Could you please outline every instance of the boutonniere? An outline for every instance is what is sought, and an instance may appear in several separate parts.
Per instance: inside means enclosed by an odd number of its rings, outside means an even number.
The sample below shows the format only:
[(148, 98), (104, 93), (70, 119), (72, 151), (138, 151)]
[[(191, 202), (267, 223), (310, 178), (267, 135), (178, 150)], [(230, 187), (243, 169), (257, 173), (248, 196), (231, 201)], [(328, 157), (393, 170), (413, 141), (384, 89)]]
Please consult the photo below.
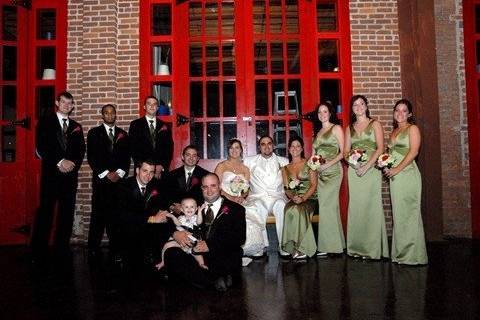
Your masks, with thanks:
[(223, 214), (227, 215), (228, 213), (229, 215), (230, 210), (228, 206), (224, 206), (221, 211), (220, 213)]
[(81, 132), (82, 130), (80, 126), (76, 126), (72, 131), (71, 134), (75, 133), (76, 132)]
[(154, 197), (158, 195), (158, 191), (155, 189), (153, 189), (149, 194), (147, 200), (145, 201), (149, 201), (152, 197)]
[(120, 141), (119, 140), (124, 138), (126, 136), (122, 133), (119, 133), (116, 139), (116, 142)]
[(164, 131), (168, 130), (168, 128), (166, 124), (164, 124), (160, 127), (159, 131)]
[(198, 184), (199, 183), (199, 179), (196, 177), (192, 177), (191, 184), (192, 187)]

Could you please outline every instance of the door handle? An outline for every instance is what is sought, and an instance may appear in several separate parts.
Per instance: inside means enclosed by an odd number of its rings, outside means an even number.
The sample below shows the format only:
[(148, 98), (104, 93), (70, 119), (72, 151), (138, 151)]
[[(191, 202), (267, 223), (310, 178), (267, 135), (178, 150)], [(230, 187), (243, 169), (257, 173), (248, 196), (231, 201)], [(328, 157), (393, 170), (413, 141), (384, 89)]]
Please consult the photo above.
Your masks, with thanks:
[(19, 126), (26, 129), (30, 129), (31, 122), (30, 117), (26, 117), (20, 120), (15, 120), (7, 121), (3, 123), (0, 123), (1, 125), (6, 126)]

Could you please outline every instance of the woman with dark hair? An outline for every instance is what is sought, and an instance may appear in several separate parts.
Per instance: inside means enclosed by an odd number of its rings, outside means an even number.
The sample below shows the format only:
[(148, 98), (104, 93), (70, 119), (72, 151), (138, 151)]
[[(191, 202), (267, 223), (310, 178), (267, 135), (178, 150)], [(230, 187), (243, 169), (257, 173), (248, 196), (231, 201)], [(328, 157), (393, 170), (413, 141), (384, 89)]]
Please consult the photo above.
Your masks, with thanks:
[(412, 103), (405, 99), (401, 99), (395, 103), (393, 111), (394, 115), (393, 125), (394, 129), (389, 139), (389, 151), (394, 161), (393, 167), (383, 169), (384, 175), (390, 179), (390, 189), (393, 219), (393, 230), (391, 256), (394, 263), (414, 265), (428, 263), (421, 212), (421, 175), (416, 164), (415, 159), (418, 154), (421, 143), (421, 135), (418, 127), (414, 124)]
[[(214, 171), (220, 179), (221, 185), (221, 194), (228, 199), (245, 206), (245, 199), (248, 194), (250, 177), (250, 170), (244, 165), (242, 160), (243, 156), (243, 147), (240, 140), (234, 138), (229, 140), (227, 147), (228, 149), (228, 158), (217, 165)], [(253, 209), (249, 206), (246, 210), (246, 241), (243, 247), (244, 255), (250, 256), (262, 250), (264, 246), (263, 237), (263, 233), (264, 227), (261, 220)], [(243, 258), (243, 265), (247, 265), (251, 262), (251, 258)]]
[(302, 259), (314, 256), (316, 251), (316, 245), (311, 220), (316, 208), (316, 198), (317, 176), (316, 172), (310, 169), (304, 156), (304, 143), (301, 137), (296, 136), (291, 138), (288, 144), (290, 163), (282, 169), (283, 180), (286, 191), (284, 192), (290, 201), (286, 204), (284, 217), (283, 234), (281, 241), (283, 250), (291, 254), (294, 259)]
[(317, 168), (318, 176), (318, 183), (317, 190), (319, 209), (318, 238), (318, 256), (324, 256), (330, 253), (338, 254), (343, 252), (345, 248), (345, 240), (340, 216), (339, 197), (339, 193), (343, 175), (343, 170), (340, 161), (343, 157), (344, 145), (344, 134), (342, 129), (338, 124), (336, 113), (331, 103), (327, 102), (321, 102), (317, 108), (317, 115), (321, 125), (321, 129), (319, 130), (313, 143), (313, 154), (321, 157), (323, 163)]
[(381, 192), (382, 178), (380, 171), (374, 168), (377, 160), (384, 149), (384, 138), (383, 129), (380, 123), (370, 117), (367, 98), (361, 95), (354, 95), (350, 101), (351, 113), (351, 122), (345, 133), (345, 158), (349, 164), (348, 173), (349, 197), (347, 232), (347, 254), (354, 257), (361, 257), (365, 259), (378, 259), (389, 256), (384, 212), (383, 209)]

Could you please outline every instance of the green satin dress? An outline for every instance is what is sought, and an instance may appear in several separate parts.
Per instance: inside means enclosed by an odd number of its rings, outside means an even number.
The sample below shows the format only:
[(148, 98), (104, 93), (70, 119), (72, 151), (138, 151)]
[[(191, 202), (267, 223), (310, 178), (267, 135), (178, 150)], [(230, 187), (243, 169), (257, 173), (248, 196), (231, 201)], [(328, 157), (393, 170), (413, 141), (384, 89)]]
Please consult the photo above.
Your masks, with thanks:
[[(422, 185), (421, 176), (415, 161), (412, 161), (409, 165), (391, 179), (390, 180), (390, 189), (393, 219), (394, 224), (393, 228), (391, 258), (393, 262), (412, 265), (428, 263), (421, 212), (421, 191)], [(398, 165), (408, 153), (410, 148), (409, 143), (409, 127), (400, 132), (395, 139), (389, 146), (390, 152), (395, 160), (395, 165)]]
[[(338, 162), (322, 172), (318, 173), (318, 179), (317, 192), (319, 207), (318, 240), (318, 251), (329, 253), (342, 253), (345, 248), (345, 241), (340, 214), (339, 199), (339, 193), (343, 175), (343, 170), (340, 162)], [(322, 135), (318, 135), (313, 143), (313, 149), (315, 154), (321, 156), (328, 161), (336, 157), (339, 152), (339, 145), (335, 136), (332, 132), (333, 126)]]
[[(370, 168), (362, 177), (358, 177), (354, 169), (349, 166), (348, 171), (349, 197), (347, 232), (347, 253), (351, 256), (360, 256), (365, 258), (376, 259), (389, 256), (385, 219), (382, 202), (381, 188), (382, 186), (382, 175), (380, 171), (374, 167)], [(352, 129), (350, 133), (351, 137), (351, 150), (356, 149), (360, 149), (365, 150), (369, 160), (377, 148), (372, 119), (371, 121), (364, 131), (358, 134)]]
[[(285, 207), (282, 243), (282, 249), (287, 252), (293, 255), (297, 251), (298, 251), (310, 257), (314, 256), (317, 248), (311, 220), (316, 208), (316, 197), (312, 196), (311, 198), (304, 202), (296, 205), (293, 201), (289, 201)], [(305, 164), (301, 171), (299, 173), (298, 179), (301, 181), (302, 185), (297, 192), (300, 196), (306, 193), (310, 186), (309, 173), (310, 168)], [(286, 168), (290, 182), (293, 178)]]

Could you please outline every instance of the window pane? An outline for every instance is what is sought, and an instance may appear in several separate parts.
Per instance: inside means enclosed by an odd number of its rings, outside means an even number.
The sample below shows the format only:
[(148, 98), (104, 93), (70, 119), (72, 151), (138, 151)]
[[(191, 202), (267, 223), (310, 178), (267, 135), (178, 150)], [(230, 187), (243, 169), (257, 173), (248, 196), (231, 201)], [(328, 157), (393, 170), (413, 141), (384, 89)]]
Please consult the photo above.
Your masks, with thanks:
[(287, 49), (288, 69), (288, 73), (291, 74), (296, 74), (300, 73), (300, 52), (299, 43), (297, 42), (290, 42), (288, 43), (287, 44)]
[(267, 80), (256, 80), (255, 83), (255, 114), (258, 115), (268, 115), (268, 84)]
[(202, 13), (202, 8), (201, 3), (194, 2), (190, 2), (189, 5), (189, 32), (190, 36), (197, 36), (201, 35), (201, 33), (202, 19), (201, 21), (202, 16), (201, 11)]
[(262, 136), (269, 135), (269, 122), (267, 121), (256, 121), (256, 143), (258, 143), (258, 141)]
[(3, 23), (2, 29), (3, 33), (2, 39), (4, 40), (11, 41), (15, 41), (17, 38), (17, 11), (16, 7), (7, 6), (3, 6), (3, 15), (2, 19)]
[(225, 36), (233, 36), (234, 34), (234, 3), (222, 3), (222, 35)]
[(332, 31), (337, 30), (337, 20), (335, 4), (333, 3), (317, 3), (317, 27), (319, 32)]
[(207, 124), (207, 158), (210, 159), (219, 159), (221, 158), (220, 129), (220, 124), (217, 122), (210, 122), (208, 123)]
[(190, 115), (194, 117), (202, 117), (203, 115), (203, 97), (202, 82), (191, 82), (190, 85)]
[(207, 117), (218, 117), (220, 116), (219, 107), (219, 86), (218, 82), (214, 81), (209, 81), (211, 82), (207, 82)]
[(278, 121), (273, 121), (273, 136), (275, 147), (276, 145), (275, 151), (278, 155), (283, 156), (287, 156), (287, 147), (286, 126), (286, 122), (283, 120), (276, 120)]
[(152, 35), (167, 35), (171, 34), (171, 8), (169, 4), (158, 4), (153, 6), (152, 27)]
[(202, 47), (201, 43), (191, 43), (190, 46), (190, 76), (202, 76), (203, 72), (202, 71)]
[(321, 100), (331, 101), (332, 105), (337, 107), (337, 111), (339, 109), (338, 105), (341, 105), (340, 94), (340, 81), (335, 79), (322, 79), (319, 81), (320, 99)]
[(52, 107), (52, 102), (55, 101), (55, 87), (53, 86), (47, 86), (43, 87), (37, 87), (36, 100), (36, 115), (37, 119), (42, 117), (46, 115), (47, 113), (51, 111)]
[(3, 46), (3, 80), (16, 80), (17, 76), (17, 48), (13, 46)]
[(207, 3), (205, 6), (205, 34), (208, 35), (217, 35), (219, 31), (218, 30), (218, 7), (217, 3)]
[(265, 1), (263, 0), (255, 0), (257, 1), (253, 1), (253, 23), (254, 33), (257, 34), (261, 34), (265, 33), (266, 16), (265, 9), (266, 11), (265, 5)]
[(224, 146), (223, 158), (227, 158), (228, 156), (228, 151), (227, 149), (229, 140), (235, 137), (237, 137), (237, 127), (236, 123), (232, 122), (225, 122), (223, 125), (224, 134), (224, 138), (223, 142)]
[[(1, 131), (2, 135), (1, 140), (2, 162), (14, 162), (16, 155), (16, 126), (4, 126)], [(2, 86), (2, 109), (1, 107), (2, 114), (2, 120), (9, 121), (17, 119), (16, 100), (16, 86)]]
[(204, 148), (203, 127), (203, 123), (199, 122), (196, 122), (190, 125), (190, 143), (198, 148), (199, 152), (199, 157), (202, 158), (204, 157)]
[(320, 40), (318, 43), (318, 49), (319, 55), (318, 59), (319, 63), (319, 72), (339, 72), (338, 61), (338, 49), (336, 40)]
[(271, 61), (271, 73), (274, 74), (282, 74), (284, 73), (283, 64), (283, 44), (280, 42), (275, 42), (270, 44), (271, 56), (270, 63)]
[(41, 10), (38, 10), (38, 25), (37, 29), (38, 31), (37, 35), (37, 39), (41, 39), (50, 40), (55, 39), (56, 35), (56, 14), (55, 10), (51, 9), (45, 9)]
[(298, 79), (292, 79), (288, 80), (288, 101), (290, 113), (302, 114), (301, 105), (302, 107), (301, 98), (301, 81)]
[(289, 33), (298, 33), (298, 5), (297, 0), (286, 0), (286, 32)]
[(300, 120), (292, 120), (290, 121), (289, 122), (289, 133), (288, 140), (289, 140), (293, 137), (297, 136), (302, 137), (302, 131), (301, 124)]
[(283, 80), (273, 80), (272, 83), (272, 95), (271, 93), (273, 108), (273, 115), (284, 114), (285, 112), (285, 97), (284, 84)]
[(282, 9), (281, 0), (270, 0), (270, 33), (281, 33), (282, 29)]
[(231, 117), (236, 116), (236, 83), (234, 82), (224, 82), (223, 85), (223, 116), (226, 117)]
[(267, 74), (268, 70), (267, 69), (267, 48), (265, 43), (261, 42), (257, 42), (254, 46), (254, 60), (255, 74)]
[(206, 49), (206, 75), (209, 76), (218, 76), (219, 74), (219, 52), (218, 45), (209, 43), (211, 44), (207, 44)]
[(152, 65), (153, 69), (152, 71), (154, 75), (169, 75), (172, 71), (171, 61), (170, 57), (171, 51), (171, 44), (159, 44), (152, 47)]
[(37, 78), (45, 80), (51, 80), (55, 79), (55, 47), (38, 47), (37, 50)]
[(234, 47), (234, 43), (232, 42), (222, 43), (222, 61), (223, 75), (226, 76), (231, 76), (235, 75), (235, 64)]
[(172, 101), (172, 86), (170, 82), (164, 82), (158, 83), (153, 85), (152, 92), (155, 97), (157, 97), (159, 104), (157, 112), (157, 115), (171, 115), (173, 110)]

